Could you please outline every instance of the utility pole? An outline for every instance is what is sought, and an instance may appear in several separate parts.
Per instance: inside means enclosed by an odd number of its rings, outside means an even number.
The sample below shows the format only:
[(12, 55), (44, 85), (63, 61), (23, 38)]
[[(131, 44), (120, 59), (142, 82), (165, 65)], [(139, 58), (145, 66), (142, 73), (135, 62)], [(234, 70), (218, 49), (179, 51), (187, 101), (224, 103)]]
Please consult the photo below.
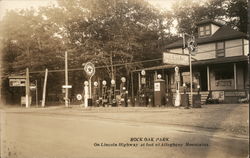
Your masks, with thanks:
[(38, 91), (37, 84), (37, 80), (35, 80), (36, 92), (36, 107), (38, 107)]
[[(68, 54), (66, 50), (65, 53), (65, 85), (68, 86)], [(65, 106), (68, 107), (69, 106), (68, 97), (68, 88), (65, 88)]]
[(45, 107), (46, 93), (47, 77), (48, 75), (48, 69), (46, 69), (45, 72), (45, 77), (44, 81), (43, 94), (42, 103), (42, 107)]
[(190, 105), (193, 106), (193, 85), (192, 81), (193, 83), (192, 74), (192, 63), (191, 52), (189, 49), (189, 59), (190, 73), (190, 96), (191, 102), (190, 100)]
[(29, 73), (29, 68), (26, 68), (26, 83), (25, 85), (26, 97), (25, 101), (26, 99), (26, 108), (29, 108), (30, 106), (30, 88)]

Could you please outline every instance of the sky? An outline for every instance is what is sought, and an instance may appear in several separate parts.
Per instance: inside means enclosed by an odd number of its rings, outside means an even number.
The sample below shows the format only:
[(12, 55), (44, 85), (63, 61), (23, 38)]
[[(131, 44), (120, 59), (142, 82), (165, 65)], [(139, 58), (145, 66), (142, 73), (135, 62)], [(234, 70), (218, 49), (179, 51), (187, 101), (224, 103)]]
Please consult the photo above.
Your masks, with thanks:
[[(51, 4), (56, 4), (56, 0), (0, 0), (0, 18), (2, 18), (6, 12), (8, 10), (15, 9), (13, 10), (19, 9), (23, 9), (32, 7), (37, 8), (40, 6), (45, 6)], [(171, 5), (177, 0), (145, 0), (147, 1), (156, 7), (160, 9), (167, 9), (167, 10), (171, 8)]]

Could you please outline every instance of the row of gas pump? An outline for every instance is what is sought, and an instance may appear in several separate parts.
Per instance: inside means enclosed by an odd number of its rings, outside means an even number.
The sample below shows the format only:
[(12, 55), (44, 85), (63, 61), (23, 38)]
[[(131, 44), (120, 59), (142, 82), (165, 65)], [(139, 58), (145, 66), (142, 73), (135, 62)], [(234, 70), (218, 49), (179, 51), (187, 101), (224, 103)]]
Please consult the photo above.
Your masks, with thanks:
[(87, 108), (89, 106), (101, 106), (105, 107), (110, 106), (128, 106), (129, 103), (130, 105), (130, 99), (128, 99), (128, 91), (126, 87), (126, 79), (127, 78), (123, 77), (121, 79), (120, 89), (118, 90), (116, 90), (116, 85), (115, 80), (112, 79), (109, 88), (107, 85), (107, 81), (105, 80), (102, 81), (100, 85), (96, 80), (93, 84), (93, 91), (92, 93), (92, 88), (89, 83), (90, 82), (86, 81), (85, 80), (84, 85), (83, 98), (81, 94), (78, 94), (77, 97), (78, 100), (83, 102), (82, 106), (86, 107)]
[[(159, 73), (154, 81), (154, 86), (153, 91), (148, 92), (146, 85), (146, 78), (144, 70), (141, 73), (139, 92), (137, 97), (132, 97), (132, 100), (128, 96), (128, 90), (126, 86), (126, 78), (122, 76), (121, 81), (120, 88), (116, 91), (116, 82), (112, 78), (110, 86), (107, 86), (107, 82), (108, 81), (104, 80), (100, 83), (95, 81), (93, 84), (93, 94), (92, 91), (92, 86), (88, 86), (92, 83), (88, 81), (84, 81), (84, 90), (83, 97), (77, 97), (78, 100), (83, 100), (83, 107), (94, 106), (105, 106), (103, 107), (112, 106), (123, 106), (125, 107), (134, 105), (139, 106), (162, 106), (175, 104), (173, 105), (177, 107), (180, 106), (189, 106), (189, 98), (187, 93), (186, 95), (186, 88), (185, 90), (186, 85), (183, 85), (184, 89), (184, 94), (180, 94), (179, 90), (180, 88), (180, 81), (179, 77), (178, 68), (176, 68), (176, 89), (175, 98), (173, 101), (173, 96), (170, 95), (170, 92), (167, 97), (165, 92), (166, 88), (165, 81)], [(200, 95), (198, 90), (199, 97)]]

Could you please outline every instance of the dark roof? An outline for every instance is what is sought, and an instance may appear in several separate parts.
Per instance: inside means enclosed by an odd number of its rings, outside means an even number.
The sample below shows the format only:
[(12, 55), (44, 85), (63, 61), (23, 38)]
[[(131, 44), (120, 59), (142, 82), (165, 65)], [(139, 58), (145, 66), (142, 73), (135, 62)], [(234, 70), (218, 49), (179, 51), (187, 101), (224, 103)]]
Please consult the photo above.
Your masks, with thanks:
[[(245, 33), (238, 31), (237, 31), (233, 29), (228, 26), (223, 26), (219, 28), (212, 36), (200, 38), (196, 38), (197, 45), (198, 44), (202, 44), (214, 42), (218, 41), (234, 39), (241, 38), (247, 38), (247, 35)], [(183, 47), (183, 40), (181, 39), (177, 41), (168, 45), (166, 48), (168, 49), (173, 48), (179, 48)]]
[(218, 26), (222, 27), (224, 25), (220, 23), (213, 20), (207, 19), (205, 20), (203, 20), (195, 24), (198, 26), (206, 24), (211, 23)]

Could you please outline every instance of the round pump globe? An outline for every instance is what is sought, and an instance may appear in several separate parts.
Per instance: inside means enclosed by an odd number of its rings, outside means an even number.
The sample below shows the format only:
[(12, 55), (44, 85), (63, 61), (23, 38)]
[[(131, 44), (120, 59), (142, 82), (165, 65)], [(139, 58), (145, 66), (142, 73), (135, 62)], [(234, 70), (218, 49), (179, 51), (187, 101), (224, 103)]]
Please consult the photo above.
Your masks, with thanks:
[(115, 84), (115, 80), (112, 79), (111, 82), (112, 86), (113, 85)]
[(126, 82), (126, 78), (124, 77), (122, 77), (121, 80), (123, 83)]
[(108, 83), (104, 80), (103, 79), (102, 83), (104, 86)]
[(141, 72), (141, 76), (142, 74), (144, 76), (146, 73), (145, 69), (144, 71), (143, 69)]
[(90, 85), (89, 84), (88, 81), (85, 81), (84, 84), (86, 86)]
[(161, 79), (162, 78), (161, 74), (159, 74), (157, 75), (158, 79)]
[(98, 82), (95, 81), (94, 84), (95, 88), (96, 87), (98, 86)]

